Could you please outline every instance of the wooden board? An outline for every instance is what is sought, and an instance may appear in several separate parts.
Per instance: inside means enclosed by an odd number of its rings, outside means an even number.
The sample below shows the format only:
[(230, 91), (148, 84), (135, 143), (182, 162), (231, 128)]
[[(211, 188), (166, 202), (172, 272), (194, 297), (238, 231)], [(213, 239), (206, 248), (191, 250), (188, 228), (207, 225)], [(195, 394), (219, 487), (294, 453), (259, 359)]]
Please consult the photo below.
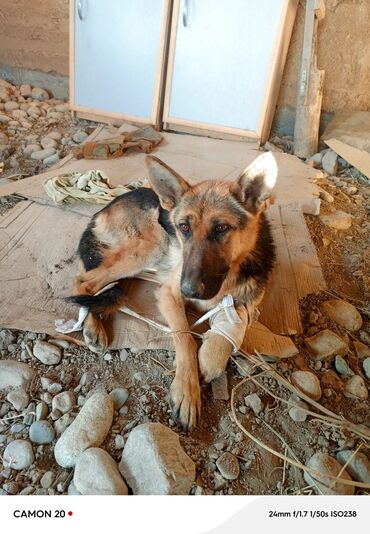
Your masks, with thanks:
[(359, 149), (352, 146), (339, 140), (335, 139), (329, 139), (324, 141), (328, 146), (362, 173), (370, 179), (370, 154), (368, 151)]

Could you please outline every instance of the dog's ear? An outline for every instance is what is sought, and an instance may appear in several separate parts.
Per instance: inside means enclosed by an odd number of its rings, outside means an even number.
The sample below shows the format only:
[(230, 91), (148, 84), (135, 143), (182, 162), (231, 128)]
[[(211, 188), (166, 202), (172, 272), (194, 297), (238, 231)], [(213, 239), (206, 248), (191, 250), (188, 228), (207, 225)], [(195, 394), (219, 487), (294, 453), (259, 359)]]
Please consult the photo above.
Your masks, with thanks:
[(164, 209), (171, 210), (175, 207), (183, 194), (191, 187), (181, 176), (159, 159), (153, 156), (146, 156), (146, 162), (149, 174), (149, 180), (151, 185), (158, 196), (161, 204)]
[(253, 213), (257, 213), (265, 210), (272, 201), (272, 191), (276, 182), (278, 170), (276, 161), (271, 152), (266, 152), (258, 157), (249, 165), (232, 185), (230, 190), (233, 195), (245, 206), (247, 210)]

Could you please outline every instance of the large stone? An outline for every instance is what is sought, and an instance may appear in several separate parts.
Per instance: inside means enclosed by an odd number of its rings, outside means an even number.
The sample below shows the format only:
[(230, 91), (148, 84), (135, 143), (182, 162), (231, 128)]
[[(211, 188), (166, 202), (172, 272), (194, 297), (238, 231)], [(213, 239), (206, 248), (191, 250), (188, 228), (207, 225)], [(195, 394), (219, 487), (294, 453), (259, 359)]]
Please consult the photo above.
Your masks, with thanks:
[(195, 464), (182, 449), (178, 435), (174, 432), (160, 423), (145, 423), (132, 430), (127, 440), (119, 467), (120, 471), (135, 495), (188, 495), (195, 478)]
[(315, 360), (320, 361), (338, 355), (345, 356), (349, 349), (348, 345), (335, 333), (327, 329), (326, 329), (313, 336), (305, 339), (305, 343)]
[(56, 346), (40, 340), (37, 340), (34, 346), (33, 353), (36, 358), (46, 365), (56, 365), (60, 362), (61, 358), (61, 349)]
[(332, 176), (336, 174), (338, 167), (338, 156), (334, 151), (330, 149), (325, 152), (322, 158), (322, 162), (321, 162), (323, 170)]
[(31, 445), (28, 441), (19, 439), (20, 440), (15, 440), (9, 443), (5, 449), (3, 455), (3, 464), (5, 468), (9, 467), (16, 470), (20, 470), (25, 469), (31, 466), (34, 461), (34, 455), (33, 450)]
[(346, 382), (344, 390), (344, 395), (349, 398), (356, 400), (367, 400), (368, 396), (368, 391), (364, 379), (358, 375), (354, 375)]
[(26, 387), (34, 375), (34, 370), (24, 363), (19, 362), (11, 360), (0, 360), (0, 390), (5, 389), (10, 387), (14, 388), (21, 387)]
[(346, 469), (350, 475), (354, 480), (366, 483), (370, 483), (370, 462), (366, 455), (361, 452), (357, 452), (350, 450), (344, 450), (338, 452), (336, 456), (340, 464), (343, 465), (347, 464)]
[(340, 230), (346, 230), (350, 228), (352, 223), (352, 216), (345, 212), (338, 210), (333, 213), (328, 215), (321, 215), (320, 220), (327, 226), (333, 229)]
[(294, 386), (308, 396), (314, 400), (320, 400), (322, 393), (321, 388), (319, 380), (315, 374), (309, 371), (294, 371), (291, 376), (291, 381)]
[(55, 433), (54, 429), (48, 421), (44, 420), (40, 420), (32, 423), (30, 427), (29, 432), (30, 439), (33, 443), (40, 444), (47, 444), (52, 442), (55, 437)]
[(31, 91), (31, 96), (32, 98), (37, 100), (40, 101), (48, 100), (49, 99), (49, 95), (46, 90), (42, 89), (43, 88), (34, 87)]
[(113, 402), (110, 396), (104, 392), (96, 392), (87, 400), (76, 418), (64, 432), (56, 443), (54, 451), (55, 457), (59, 465), (66, 468), (74, 467), (78, 458), (83, 451), (90, 447), (98, 447), (104, 440), (111, 426), (113, 417)]
[[(305, 471), (304, 476), (305, 481), (310, 485), (312, 485), (316, 493), (326, 495), (353, 495), (355, 487), (344, 483), (336, 482), (332, 477), (337, 477), (343, 467), (333, 458), (325, 453), (317, 452), (308, 461), (307, 466), (319, 474), (312, 475)], [(351, 480), (351, 478), (345, 469), (339, 477), (346, 480)]]
[(349, 331), (354, 332), (361, 328), (363, 323), (361, 315), (355, 307), (351, 304), (345, 301), (338, 299), (332, 299), (324, 302), (320, 305), (320, 309), (334, 322), (342, 326)]
[(76, 488), (82, 495), (128, 495), (128, 489), (121, 476), (116, 463), (112, 457), (105, 451), (99, 448), (89, 448), (80, 455), (75, 466), (74, 477), (73, 481)]

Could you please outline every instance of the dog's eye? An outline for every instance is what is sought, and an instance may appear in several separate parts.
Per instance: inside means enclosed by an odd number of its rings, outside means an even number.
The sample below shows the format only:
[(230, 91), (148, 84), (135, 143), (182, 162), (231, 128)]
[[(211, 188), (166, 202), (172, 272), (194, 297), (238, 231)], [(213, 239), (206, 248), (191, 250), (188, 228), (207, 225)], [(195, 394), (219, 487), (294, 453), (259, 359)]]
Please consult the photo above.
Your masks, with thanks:
[(190, 231), (190, 225), (186, 223), (180, 223), (179, 226), (180, 231), (184, 234), (188, 234)]
[(222, 233), (226, 232), (229, 228), (229, 226), (225, 224), (219, 224), (215, 226), (215, 231), (218, 233)]

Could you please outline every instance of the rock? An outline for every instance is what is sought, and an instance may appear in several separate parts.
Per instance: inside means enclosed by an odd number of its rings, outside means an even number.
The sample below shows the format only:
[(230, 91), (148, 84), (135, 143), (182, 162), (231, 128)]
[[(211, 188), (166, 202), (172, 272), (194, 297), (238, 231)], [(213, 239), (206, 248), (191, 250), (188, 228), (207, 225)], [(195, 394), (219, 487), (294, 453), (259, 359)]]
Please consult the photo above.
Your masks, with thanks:
[(83, 142), (87, 139), (88, 135), (87, 133), (82, 130), (78, 130), (73, 136), (72, 138), (74, 142), (79, 144)]
[(60, 436), (72, 423), (74, 419), (71, 414), (67, 413), (63, 415), (54, 423), (54, 428), (57, 435)]
[(116, 450), (118, 450), (123, 449), (125, 444), (125, 440), (124, 440), (123, 436), (122, 436), (118, 434), (118, 435), (115, 436), (115, 440), (114, 445)]
[(363, 369), (366, 376), (370, 381), (370, 357), (369, 357), (364, 360), (362, 366), (363, 364)]
[(46, 472), (45, 472), (40, 481), (42, 488), (49, 489), (52, 485), (55, 479), (55, 473), (52, 471), (48, 471)]
[(340, 375), (346, 376), (348, 377), (353, 375), (354, 374), (343, 357), (337, 355), (335, 358), (335, 367), (337, 371)]
[(62, 119), (63, 119), (63, 113), (52, 111), (49, 113), (48, 114), (49, 119), (49, 123), (54, 123), (52, 122), (58, 121)]
[(123, 388), (115, 388), (115, 389), (111, 391), (109, 395), (110, 395), (113, 401), (114, 407), (114, 409), (118, 411), (125, 403), (127, 400), (129, 396), (129, 392), (127, 389)]
[[(360, 452), (355, 453), (355, 451), (349, 450), (338, 451), (336, 457), (338, 461), (342, 466), (346, 464), (346, 469), (352, 478), (357, 481), (366, 483), (370, 483), (370, 461), (364, 453)], [(348, 460), (352, 457), (351, 461), (347, 465)]]
[(361, 328), (363, 323), (361, 315), (355, 307), (351, 304), (345, 301), (338, 299), (332, 299), (324, 302), (320, 305), (320, 309), (326, 315), (334, 322), (345, 328), (351, 332), (355, 332)]
[(27, 114), (26, 111), (19, 109), (14, 109), (16, 110), (12, 111), (12, 115), (15, 120), (19, 121), (23, 120), (27, 118)]
[(45, 444), (50, 443), (54, 440), (55, 436), (55, 432), (52, 426), (48, 421), (44, 420), (40, 420), (32, 423), (29, 430), (29, 435), (30, 439), (33, 443), (40, 444)]
[(195, 464), (182, 449), (178, 435), (174, 432), (160, 423), (146, 423), (138, 426), (130, 432), (124, 449), (119, 467), (121, 473), (135, 495), (188, 495), (195, 478)]
[(0, 124), (5, 124), (9, 123), (12, 119), (7, 115), (0, 113)]
[[(315, 482), (314, 489), (318, 494), (331, 495), (354, 495), (354, 486), (347, 485), (343, 483), (334, 482), (334, 480), (326, 475), (330, 475), (334, 477), (338, 476), (339, 473), (343, 467), (333, 458), (326, 453), (316, 452), (310, 459), (307, 464), (307, 466), (321, 474), (314, 477), (307, 472), (304, 473), (304, 478), (307, 483), (311, 485)], [(345, 469), (341, 474), (340, 478), (348, 480), (351, 480), (351, 478)], [(330, 488), (333, 483), (333, 486), (330, 490)]]
[(360, 330), (359, 333), (360, 340), (367, 345), (370, 345), (370, 334), (364, 330)]
[(238, 459), (234, 455), (229, 452), (225, 452), (217, 459), (216, 464), (217, 467), (223, 477), (228, 480), (236, 480), (240, 473), (240, 469)]
[(42, 89), (43, 88), (34, 87), (31, 91), (31, 97), (36, 100), (40, 101), (44, 101), (49, 99), (49, 95), (46, 90)]
[(73, 482), (77, 490), (83, 495), (128, 495), (128, 489), (124, 481), (121, 476), (116, 463), (112, 457), (105, 451), (99, 448), (89, 448), (80, 455), (76, 463)]
[(75, 395), (73, 391), (68, 391), (57, 394), (53, 399), (52, 402), (52, 411), (59, 410), (63, 414), (69, 412), (73, 407), (76, 401)]
[(113, 402), (110, 396), (104, 392), (96, 392), (87, 400), (76, 418), (73, 422), (64, 432), (57, 442), (54, 450), (55, 458), (59, 465), (67, 468), (74, 467), (79, 456), (86, 448), (99, 446), (103, 442), (111, 426), (113, 417)]
[(19, 107), (19, 103), (12, 101), (7, 101), (4, 106), (4, 110), (7, 112), (11, 112), (15, 110), (18, 110), (20, 106)]
[(119, 352), (119, 357), (121, 362), (125, 362), (129, 356), (129, 354), (127, 350), (125, 349), (121, 349)]
[(0, 333), (0, 350), (7, 350), (10, 344), (13, 344), (16, 340), (16, 338), (13, 333), (8, 330), (1, 330)]
[(323, 223), (331, 228), (338, 230), (346, 230), (350, 228), (352, 223), (352, 216), (345, 212), (338, 210), (332, 214), (328, 215), (320, 215), (320, 219)]
[(260, 398), (256, 393), (252, 393), (244, 398), (244, 402), (246, 406), (252, 409), (255, 415), (258, 415), (263, 409), (263, 404)]
[(30, 97), (31, 95), (32, 90), (31, 85), (27, 84), (23, 84), (21, 85), (20, 86), (20, 94), (25, 98)]
[(48, 407), (44, 401), (40, 401), (36, 406), (36, 421), (45, 420), (48, 414)]
[(49, 343), (60, 347), (60, 348), (67, 349), (70, 347), (70, 343), (67, 341), (63, 339), (49, 339), (48, 341)]
[(27, 364), (11, 360), (0, 360), (0, 390), (5, 389), (9, 387), (15, 388), (20, 387), (26, 387), (34, 375), (34, 371)]
[(359, 359), (365, 359), (370, 357), (370, 347), (359, 341), (354, 341), (353, 344), (357, 355)]
[(322, 162), (323, 154), (319, 152), (320, 153), (316, 153), (306, 160), (306, 163), (311, 166), (315, 168), (321, 168), (322, 164)]
[(36, 152), (41, 151), (41, 146), (37, 144), (31, 143), (33, 144), (28, 145), (24, 148), (23, 153), (25, 156), (29, 156), (33, 153)]
[(304, 402), (296, 395), (291, 395), (288, 402), (289, 411), (289, 415), (294, 421), (299, 422), (304, 422), (307, 418), (307, 413), (301, 409), (299, 408), (303, 408), (307, 410), (309, 409), (308, 405)]
[(10, 402), (16, 411), (20, 411), (24, 410), (27, 406), (29, 402), (29, 395), (22, 389), (18, 389), (10, 392), (9, 393), (6, 398), (8, 402)]
[(330, 203), (334, 202), (334, 198), (331, 194), (326, 191), (322, 189), (320, 189), (319, 196), (320, 198), (329, 203)]
[(37, 340), (34, 345), (33, 352), (34, 356), (39, 360), (46, 365), (56, 365), (60, 363), (61, 357), (61, 349), (56, 346), (40, 340)]
[(55, 111), (58, 112), (65, 112), (69, 111), (69, 105), (65, 103), (66, 104), (60, 104), (55, 106)]
[(321, 388), (319, 380), (315, 374), (309, 371), (294, 371), (291, 376), (291, 383), (301, 391), (314, 400), (320, 400), (322, 393)]
[(354, 375), (346, 382), (344, 390), (344, 395), (348, 398), (359, 400), (367, 400), (368, 396), (368, 391), (364, 379), (358, 375)]
[(42, 150), (36, 151), (31, 154), (31, 158), (35, 160), (43, 160), (55, 154), (56, 152), (55, 148), (50, 147)]
[(315, 335), (304, 340), (305, 343), (315, 360), (323, 360), (338, 355), (346, 355), (349, 349), (348, 345), (335, 333), (327, 329), (325, 329)]
[(43, 137), (40, 142), (41, 145), (44, 149), (49, 147), (53, 148), (57, 148), (58, 144), (56, 140), (50, 137)]
[(44, 165), (49, 166), (50, 166), (58, 162), (59, 160), (60, 159), (58, 154), (54, 154), (54, 155), (48, 157), (43, 160)]
[(4, 133), (0, 131), (0, 145), (5, 145), (7, 144), (9, 140), (7, 135)]
[(338, 167), (338, 156), (333, 150), (329, 149), (323, 154), (322, 161), (322, 166), (323, 170), (329, 174), (331, 176), (335, 175), (337, 171)]
[(61, 384), (57, 383), (53, 383), (49, 385), (46, 388), (49, 393), (53, 395), (56, 395), (61, 392), (63, 388)]
[(23, 432), (24, 429), (26, 428), (24, 424), (22, 423), (16, 423), (12, 425), (10, 429), (10, 433), (15, 434)]
[(47, 135), (47, 137), (53, 139), (57, 141), (60, 141), (62, 137), (62, 134), (60, 132), (54, 131), (53, 132), (49, 132)]
[(18, 470), (26, 469), (31, 466), (34, 461), (34, 455), (32, 447), (30, 443), (26, 440), (18, 439), (20, 440), (15, 440), (9, 443), (5, 449), (3, 455), (3, 464), (5, 468), (10, 467), (13, 469)]

